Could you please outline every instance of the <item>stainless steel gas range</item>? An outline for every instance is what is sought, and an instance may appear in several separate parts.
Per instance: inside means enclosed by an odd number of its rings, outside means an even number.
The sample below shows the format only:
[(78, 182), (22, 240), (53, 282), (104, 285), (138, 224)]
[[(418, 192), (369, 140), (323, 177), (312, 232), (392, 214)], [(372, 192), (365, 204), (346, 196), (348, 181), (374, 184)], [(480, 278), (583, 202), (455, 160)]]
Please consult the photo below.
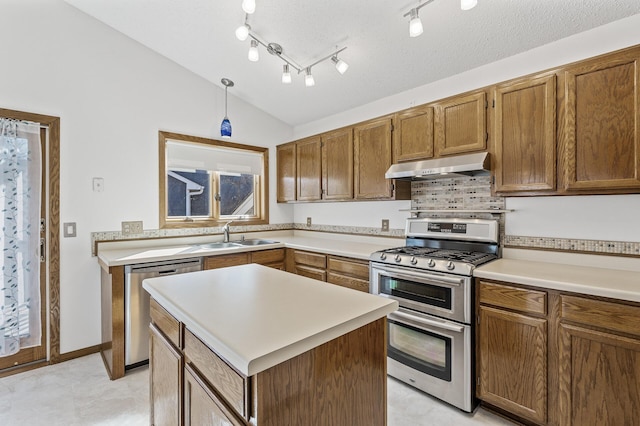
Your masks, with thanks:
[(406, 224), (406, 245), (373, 253), (370, 257), (370, 293), (397, 300), (400, 305), (400, 310), (388, 315), (388, 374), (470, 413), (475, 407), (473, 376), (473, 345), (474, 341), (473, 314), (473, 283), (472, 274), (475, 267), (495, 259), (499, 256), (498, 234), (500, 226), (496, 220), (478, 219), (457, 219), (409, 218)]

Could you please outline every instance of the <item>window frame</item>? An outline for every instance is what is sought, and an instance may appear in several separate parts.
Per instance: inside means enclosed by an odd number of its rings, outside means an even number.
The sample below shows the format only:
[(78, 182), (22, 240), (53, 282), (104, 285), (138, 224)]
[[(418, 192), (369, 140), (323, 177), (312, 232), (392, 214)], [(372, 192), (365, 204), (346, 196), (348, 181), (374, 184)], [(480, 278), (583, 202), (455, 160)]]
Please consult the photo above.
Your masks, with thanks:
[[(262, 147), (181, 134), (171, 132), (159, 131), (159, 229), (209, 227), (220, 226), (232, 220), (235, 225), (256, 225), (269, 223), (269, 193), (269, 174), (268, 163), (269, 151), (268, 147)], [(258, 191), (254, 193), (255, 208), (257, 212), (256, 216), (248, 218), (238, 218), (192, 217), (169, 218), (167, 214), (168, 205), (166, 148), (168, 141), (176, 141), (182, 143), (189, 143), (220, 148), (227, 148), (263, 154), (263, 173), (256, 186)], [(210, 187), (210, 199), (211, 203), (210, 214), (215, 216), (219, 211), (219, 206), (214, 196), (215, 185), (213, 179), (217, 171), (210, 171), (212, 179)]]

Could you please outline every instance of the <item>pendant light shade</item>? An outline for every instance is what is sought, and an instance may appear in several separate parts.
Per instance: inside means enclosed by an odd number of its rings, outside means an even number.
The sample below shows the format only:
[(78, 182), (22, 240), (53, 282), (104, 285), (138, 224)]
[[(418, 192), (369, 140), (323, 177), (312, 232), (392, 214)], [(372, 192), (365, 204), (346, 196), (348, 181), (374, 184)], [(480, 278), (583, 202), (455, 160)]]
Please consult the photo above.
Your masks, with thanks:
[(226, 78), (222, 78), (221, 82), (225, 87), (225, 115), (222, 121), (220, 128), (221, 137), (226, 138), (230, 138), (232, 134), (232, 127), (227, 115), (227, 92), (228, 88), (234, 86), (234, 82)]

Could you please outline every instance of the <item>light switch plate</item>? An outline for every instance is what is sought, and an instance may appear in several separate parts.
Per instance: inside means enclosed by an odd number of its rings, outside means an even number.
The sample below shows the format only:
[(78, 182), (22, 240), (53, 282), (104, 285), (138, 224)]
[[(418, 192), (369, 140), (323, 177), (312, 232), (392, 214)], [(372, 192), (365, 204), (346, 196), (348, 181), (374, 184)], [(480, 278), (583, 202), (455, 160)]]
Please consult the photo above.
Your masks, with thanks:
[(76, 237), (76, 223), (74, 222), (71, 222), (67, 223), (63, 223), (63, 235), (65, 238), (70, 237)]
[(311, 217), (307, 217), (307, 226), (311, 226), (312, 222), (312, 218)]
[(388, 232), (389, 230), (389, 220), (387, 219), (382, 219), (381, 231), (384, 232)]
[(125, 237), (126, 236), (134, 235), (143, 233), (143, 221), (121, 221), (122, 233)]
[(100, 177), (94, 177), (92, 182), (93, 184), (93, 191), (96, 192), (103, 192), (104, 190), (104, 179)]

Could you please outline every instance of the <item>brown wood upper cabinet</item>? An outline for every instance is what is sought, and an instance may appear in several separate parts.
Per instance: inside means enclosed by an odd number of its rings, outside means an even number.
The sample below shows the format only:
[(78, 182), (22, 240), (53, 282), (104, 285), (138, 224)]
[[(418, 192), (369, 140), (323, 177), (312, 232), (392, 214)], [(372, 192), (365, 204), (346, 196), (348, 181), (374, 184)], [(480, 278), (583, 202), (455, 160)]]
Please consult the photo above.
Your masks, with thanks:
[(452, 97), (434, 104), (435, 112), (435, 157), (486, 150), (487, 146), (486, 116), (487, 102), (486, 92), (483, 90)]
[(277, 164), (277, 202), (282, 202), (295, 201), (297, 192), (296, 187), (297, 176), (296, 169), (296, 143), (289, 143), (287, 144), (277, 146), (276, 150)]
[(385, 116), (354, 126), (354, 199), (410, 199), (410, 182), (393, 181), (385, 178), (385, 173), (392, 163), (392, 116)]
[(554, 73), (532, 78), (520, 79), (497, 86), (494, 91), (495, 113), (493, 137), (494, 149), (493, 167), (495, 176), (495, 192), (501, 194), (534, 191), (554, 191), (556, 187), (556, 77)]
[(640, 129), (638, 128), (640, 120), (640, 52), (638, 47), (602, 57), (586, 61), (564, 68), (561, 74), (564, 92), (564, 128), (562, 134), (564, 149), (564, 189), (572, 192), (640, 189)]
[(353, 198), (353, 177), (354, 173), (353, 162), (354, 155), (353, 150), (353, 129), (351, 127), (322, 134), (321, 138), (322, 150), (322, 199), (329, 200), (341, 200)]
[(321, 199), (321, 179), (322, 167), (321, 158), (322, 154), (321, 139), (319, 135), (296, 142), (296, 149), (297, 188), (297, 195), (296, 199), (299, 201), (313, 201)]
[(434, 157), (434, 116), (433, 107), (429, 106), (420, 106), (396, 113), (394, 118), (393, 145), (394, 150), (393, 157), (393, 162), (415, 161)]

